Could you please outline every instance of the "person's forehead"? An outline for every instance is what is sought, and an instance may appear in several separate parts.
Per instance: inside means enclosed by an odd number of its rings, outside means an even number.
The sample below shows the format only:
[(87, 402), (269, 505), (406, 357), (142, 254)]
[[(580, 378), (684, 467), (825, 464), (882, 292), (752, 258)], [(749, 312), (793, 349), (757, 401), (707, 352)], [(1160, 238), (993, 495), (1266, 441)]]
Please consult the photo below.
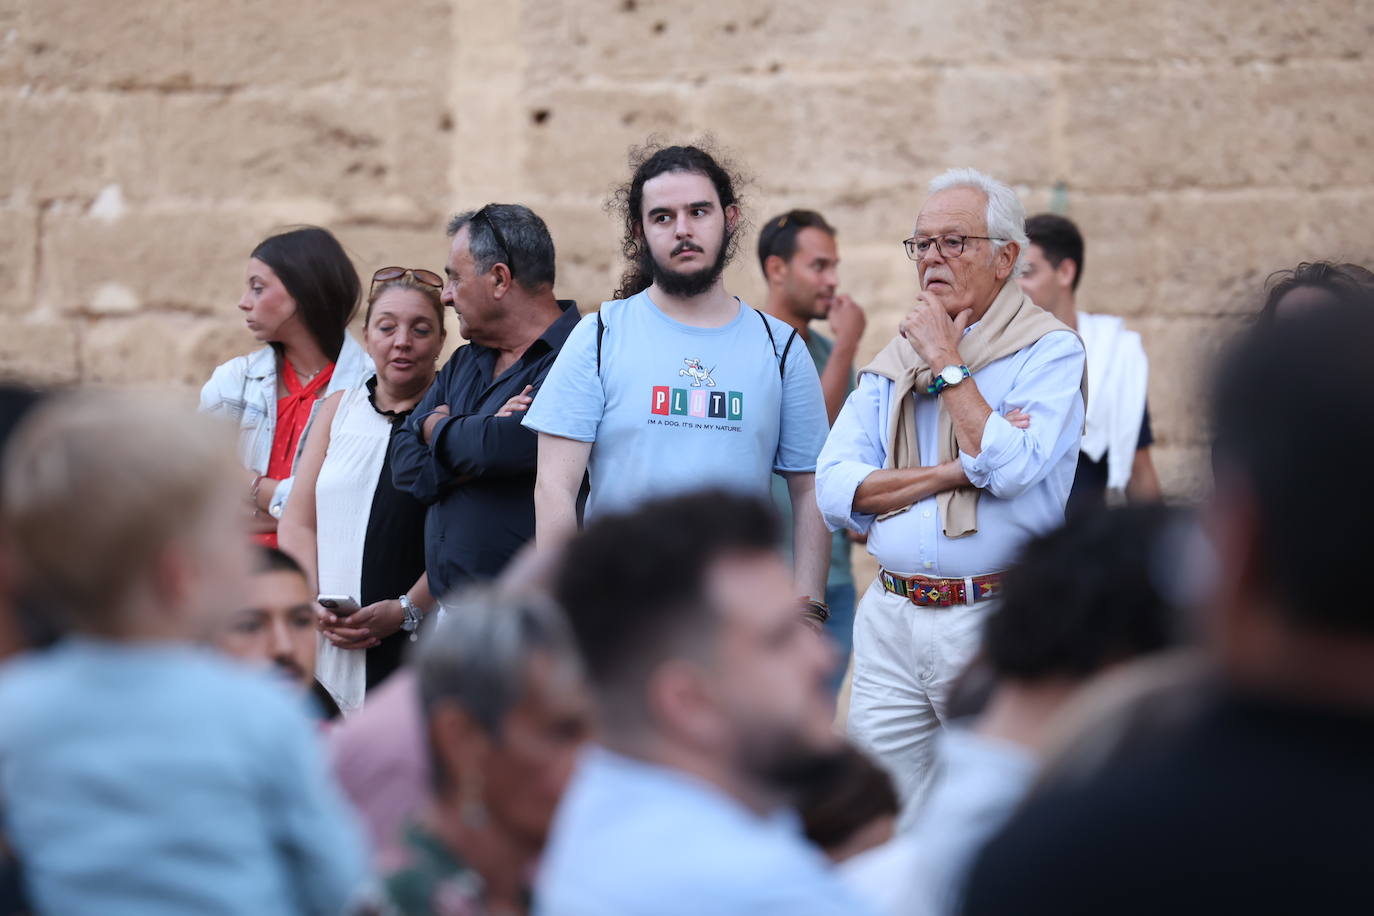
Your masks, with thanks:
[(834, 237), (823, 230), (816, 227), (805, 227), (797, 233), (797, 255), (809, 260), (820, 257), (830, 260), (837, 260), (837, 247)]
[(934, 234), (956, 231), (972, 234), (986, 232), (986, 213), (987, 199), (983, 192), (975, 188), (960, 187), (937, 192), (928, 199), (917, 218), (916, 227), (919, 234)]
[(274, 279), (276, 275), (270, 266), (264, 262), (256, 258), (250, 258), (247, 263), (245, 272), (249, 276), (256, 276), (263, 279)]
[(707, 176), (697, 172), (673, 171), (660, 174), (645, 182), (643, 189), (643, 207), (646, 212), (657, 207), (678, 208), (703, 201), (718, 205), (718, 195), (714, 185)]
[(547, 650), (538, 649), (531, 652), (523, 662), (523, 683), (520, 698), (512, 709), (512, 714), (541, 715), (563, 715), (580, 713), (585, 705), (585, 695), (580, 671), (570, 659), (556, 656)]
[(462, 226), (452, 239), (450, 244), (448, 264), (451, 266), (471, 259), (470, 246), (470, 223)]
[(281, 610), (309, 602), (310, 598), (308, 587), (303, 576), (290, 570), (272, 570), (254, 574), (250, 579), (250, 587), (255, 606), (268, 610)]
[(416, 316), (432, 318), (434, 314), (427, 298), (422, 293), (414, 289), (401, 287), (388, 289), (379, 295), (372, 306), (374, 316), (385, 313), (401, 317), (409, 317)]
[(728, 629), (743, 632), (765, 629), (785, 618), (796, 616), (795, 602), (791, 594), (791, 579), (786, 563), (774, 552), (760, 552), (718, 560), (713, 566), (708, 579), (709, 589)]

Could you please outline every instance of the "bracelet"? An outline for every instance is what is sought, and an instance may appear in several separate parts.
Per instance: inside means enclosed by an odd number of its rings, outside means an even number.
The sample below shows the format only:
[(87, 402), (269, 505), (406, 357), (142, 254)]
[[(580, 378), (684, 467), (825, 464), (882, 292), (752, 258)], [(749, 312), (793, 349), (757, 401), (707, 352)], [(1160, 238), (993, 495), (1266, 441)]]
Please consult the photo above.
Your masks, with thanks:
[(802, 599), (802, 615), (823, 625), (830, 618), (830, 610), (827, 604), (823, 601), (818, 600), (807, 597)]
[(265, 474), (260, 474), (255, 477), (250, 489), (249, 502), (257, 509), (258, 497), (261, 485), (266, 476)]

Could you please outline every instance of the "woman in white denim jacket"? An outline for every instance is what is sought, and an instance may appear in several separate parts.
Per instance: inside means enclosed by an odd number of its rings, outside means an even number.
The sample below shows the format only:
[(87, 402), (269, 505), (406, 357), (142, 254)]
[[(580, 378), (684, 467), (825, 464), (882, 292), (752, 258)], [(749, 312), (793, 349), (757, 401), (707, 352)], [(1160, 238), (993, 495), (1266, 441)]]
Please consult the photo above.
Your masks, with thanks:
[[(358, 308), (361, 286), (356, 270), (336, 238), (321, 227), (304, 227), (269, 237), (253, 250), (246, 269), (246, 289), (238, 304), (251, 333), (267, 346), (219, 365), (201, 391), (200, 411), (235, 418), (240, 424), (239, 450), (241, 462), (256, 476), (247, 496), (253, 504), (256, 534), (275, 547), (276, 526), (290, 493), (294, 463), (310, 419), (325, 396), (357, 386), (374, 371), (371, 359), (345, 329)], [(278, 403), (288, 406), (287, 426), (278, 423)]]

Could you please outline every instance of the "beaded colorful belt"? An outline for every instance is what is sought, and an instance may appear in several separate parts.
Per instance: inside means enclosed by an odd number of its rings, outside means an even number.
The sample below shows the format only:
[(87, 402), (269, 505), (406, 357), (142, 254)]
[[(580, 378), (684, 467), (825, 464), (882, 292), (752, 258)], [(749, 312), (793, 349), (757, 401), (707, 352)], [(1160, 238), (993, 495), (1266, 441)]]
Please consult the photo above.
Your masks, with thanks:
[[(970, 604), (1000, 596), (1001, 591), (1002, 573), (996, 573), (968, 578), (939, 578), (916, 575), (910, 576), (901, 576), (880, 568), (879, 578), (885, 590), (893, 594), (910, 599), (916, 605), (926, 607), (949, 607), (956, 604)], [(972, 592), (971, 601), (968, 592)]]

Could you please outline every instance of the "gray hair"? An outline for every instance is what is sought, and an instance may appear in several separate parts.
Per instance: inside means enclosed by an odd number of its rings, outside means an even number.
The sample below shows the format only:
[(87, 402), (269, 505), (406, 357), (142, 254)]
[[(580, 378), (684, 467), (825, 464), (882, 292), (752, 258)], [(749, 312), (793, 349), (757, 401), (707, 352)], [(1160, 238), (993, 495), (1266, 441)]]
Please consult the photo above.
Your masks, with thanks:
[(500, 734), (503, 721), (523, 696), (528, 661), (533, 654), (543, 651), (561, 662), (580, 666), (570, 630), (560, 611), (545, 600), (527, 595), (512, 597), (488, 588), (473, 588), (455, 597), (437, 626), (418, 649), (416, 667), (422, 706), (427, 718), (440, 702), (456, 703), (493, 736)]
[(478, 272), (486, 275), (496, 263), (506, 263), (512, 278), (528, 291), (535, 291), (555, 283), (555, 250), (553, 240), (545, 222), (529, 208), (518, 204), (493, 204), (460, 213), (450, 219), (446, 232), (451, 239), (465, 227), (469, 227), (469, 248)]
[[(1029, 240), (1025, 230), (1025, 209), (1016, 192), (1009, 186), (977, 170), (970, 168), (952, 168), (932, 179), (927, 187), (930, 194), (957, 188), (972, 188), (983, 192), (987, 199), (985, 219), (988, 235), (1018, 243), (1018, 253), (1011, 276), (1016, 278), (1024, 272)], [(993, 242), (996, 248), (1002, 248), (1008, 242)]]

